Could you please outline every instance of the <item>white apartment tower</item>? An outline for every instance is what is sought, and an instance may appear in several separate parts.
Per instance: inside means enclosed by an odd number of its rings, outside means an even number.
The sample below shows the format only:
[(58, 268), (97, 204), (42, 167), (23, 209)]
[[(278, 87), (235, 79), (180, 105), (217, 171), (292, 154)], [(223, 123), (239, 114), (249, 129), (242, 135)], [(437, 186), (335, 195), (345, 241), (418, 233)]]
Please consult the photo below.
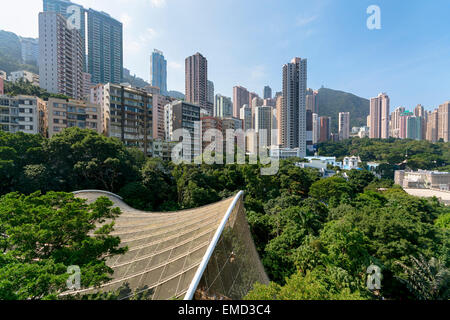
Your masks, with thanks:
[(39, 16), (39, 77), (40, 87), (52, 93), (64, 94), (75, 99), (82, 99), (84, 90), (83, 77), (83, 69), (84, 65), (83, 58), (83, 45), (82, 38), (78, 30), (69, 28), (67, 21), (62, 15), (54, 12), (41, 12)]
[(282, 124), (285, 128), (285, 134), (283, 135), (282, 142), (283, 147), (288, 148), (299, 148), (299, 157), (306, 157), (306, 100), (307, 78), (307, 59), (294, 58), (291, 62), (283, 66), (283, 117), (281, 120)]
[(344, 140), (349, 139), (350, 135), (350, 113), (348, 112), (340, 112), (339, 115), (339, 140)]

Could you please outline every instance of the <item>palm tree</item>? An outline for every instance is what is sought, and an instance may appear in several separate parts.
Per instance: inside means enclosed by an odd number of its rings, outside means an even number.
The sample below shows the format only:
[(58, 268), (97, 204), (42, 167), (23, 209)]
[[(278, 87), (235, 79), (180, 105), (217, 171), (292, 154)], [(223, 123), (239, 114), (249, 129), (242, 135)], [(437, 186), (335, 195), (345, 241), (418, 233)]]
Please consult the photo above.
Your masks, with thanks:
[(442, 260), (434, 258), (432, 258), (428, 262), (422, 254), (417, 258), (410, 256), (411, 268), (400, 262), (395, 262), (402, 267), (406, 275), (406, 279), (398, 278), (401, 282), (405, 283), (409, 290), (420, 300), (448, 300), (450, 297), (450, 271)]

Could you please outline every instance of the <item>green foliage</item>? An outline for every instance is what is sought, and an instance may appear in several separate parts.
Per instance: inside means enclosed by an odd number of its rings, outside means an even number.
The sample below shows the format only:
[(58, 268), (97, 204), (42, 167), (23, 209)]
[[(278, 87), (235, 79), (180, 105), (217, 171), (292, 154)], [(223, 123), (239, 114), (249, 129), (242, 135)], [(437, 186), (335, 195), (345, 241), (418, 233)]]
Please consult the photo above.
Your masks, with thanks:
[(26, 64), (22, 63), (21, 45), (19, 39), (17, 35), (11, 32), (0, 30), (0, 69), (8, 73), (8, 74), (15, 71), (24, 70), (32, 72), (38, 75), (39, 71), (36, 64)]
[(0, 257), (0, 299), (53, 299), (66, 288), (67, 273), (67, 267), (74, 265), (79, 266), (81, 270), (81, 283), (83, 287), (97, 286), (109, 280), (112, 270), (105, 263), (106, 256), (125, 253), (126, 248), (119, 248), (120, 239), (109, 235), (113, 229), (114, 223), (105, 223), (106, 219), (116, 218), (120, 213), (120, 208), (111, 209), (112, 203), (107, 197), (100, 198), (93, 203), (88, 205), (85, 200), (75, 198), (73, 194), (50, 192), (44, 195), (37, 192), (28, 196), (15, 193), (11, 193), (0, 198), (0, 249), (2, 253)]
[(18, 81), (14, 83), (6, 81), (4, 84), (4, 88), (5, 94), (12, 96), (21, 95), (37, 96), (42, 99), (47, 100), (49, 98), (70, 99), (67, 95), (57, 94), (50, 93), (46, 90), (32, 84), (27, 81)]
[(85, 189), (100, 189), (114, 192), (118, 191), (129, 182), (137, 180), (138, 176), (138, 170), (136, 160), (119, 140), (102, 136), (89, 129), (69, 128), (49, 139), (45, 139), (37, 135), (30, 135), (21, 133), (13, 134), (0, 132), (0, 190), (1, 194), (14, 191), (29, 193), (39, 190), (44, 192), (52, 190), (63, 191), (71, 191)]
[(337, 206), (342, 199), (350, 198), (353, 193), (352, 186), (348, 184), (346, 180), (343, 178), (335, 176), (327, 179), (323, 179), (316, 182), (312, 185), (310, 191), (309, 195), (316, 199), (332, 206)]
[(356, 155), (360, 157), (363, 162), (377, 162), (381, 164), (376, 172), (387, 178), (393, 179), (395, 169), (403, 169), (407, 167), (413, 170), (421, 169), (434, 170), (444, 170), (445, 167), (450, 165), (450, 143), (433, 143), (426, 141), (420, 141), (405, 139), (395, 139), (391, 138), (386, 140), (377, 139), (359, 138), (352, 138), (347, 140), (338, 142), (327, 142), (319, 144), (318, 149), (319, 156), (336, 156), (339, 160), (346, 156)]
[(406, 283), (407, 287), (414, 295), (419, 300), (450, 300), (450, 269), (448, 269), (443, 261), (433, 257), (428, 262), (421, 254), (419, 258), (410, 257), (411, 267), (399, 262), (398, 263), (403, 269), (406, 275), (404, 279), (400, 278), (402, 282)]
[[(349, 93), (334, 90), (326, 88), (321, 88), (317, 97), (319, 108), (319, 116), (324, 116), (331, 117), (333, 120), (338, 118), (338, 112), (350, 112), (351, 116), (350, 123), (350, 127), (356, 126), (359, 127), (367, 125), (366, 124), (370, 109), (369, 100), (361, 98)], [(338, 132), (338, 121), (332, 121), (331, 126), (332, 132)]]
[(343, 270), (339, 268), (317, 268), (312, 271), (309, 271), (305, 274), (298, 272), (294, 274), (286, 280), (286, 284), (282, 286), (273, 282), (266, 286), (259, 284), (255, 285), (254, 289), (248, 293), (245, 299), (250, 300), (363, 300), (368, 299), (369, 295), (366, 291), (352, 290), (348, 274)]

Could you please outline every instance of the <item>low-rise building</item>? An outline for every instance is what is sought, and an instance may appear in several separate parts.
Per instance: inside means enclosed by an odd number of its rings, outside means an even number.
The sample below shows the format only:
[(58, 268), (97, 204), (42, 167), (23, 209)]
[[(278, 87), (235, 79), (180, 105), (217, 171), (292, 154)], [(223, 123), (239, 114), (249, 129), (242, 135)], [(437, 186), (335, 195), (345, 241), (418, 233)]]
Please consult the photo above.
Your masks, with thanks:
[(101, 134), (103, 131), (101, 106), (80, 100), (50, 98), (46, 103), (47, 116), (48, 120), (48, 136), (49, 138), (65, 129), (65, 128), (76, 127), (84, 129), (91, 129)]
[(0, 130), (11, 133), (22, 132), (32, 134), (37, 134), (39, 133), (45, 135), (46, 120), (45, 116), (46, 110), (46, 105), (44, 101), (37, 97), (31, 96), (19, 95), (15, 97), (3, 95), (0, 98)]
[(33, 73), (28, 71), (23, 70), (19, 71), (11, 72), (10, 76), (8, 80), (14, 83), (20, 81), (28, 82), (35, 86), (39, 86), (39, 75)]
[(450, 191), (450, 172), (446, 172), (428, 171), (421, 170), (414, 172), (413, 171), (397, 170), (395, 173), (395, 183), (405, 188), (420, 189), (434, 189), (446, 191)]
[(284, 160), (291, 158), (297, 158), (299, 155), (299, 148), (285, 148), (275, 147), (271, 147), (270, 150), (270, 157), (273, 158), (277, 159)]

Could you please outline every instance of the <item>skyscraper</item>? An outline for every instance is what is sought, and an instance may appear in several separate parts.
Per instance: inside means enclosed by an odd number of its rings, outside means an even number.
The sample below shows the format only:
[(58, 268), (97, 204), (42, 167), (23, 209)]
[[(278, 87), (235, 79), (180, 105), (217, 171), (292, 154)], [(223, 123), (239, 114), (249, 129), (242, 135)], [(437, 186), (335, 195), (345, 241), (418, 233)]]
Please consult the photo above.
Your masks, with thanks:
[(206, 109), (211, 116), (213, 114), (213, 110), (212, 105), (209, 104), (207, 99), (208, 85), (208, 71), (207, 60), (204, 56), (198, 53), (185, 59), (185, 96), (186, 102), (194, 104)]
[(400, 123), (399, 134), (399, 138), (404, 139), (406, 139), (408, 136), (408, 123), (409, 119), (413, 117), (414, 115), (413, 113), (409, 111), (406, 111), (400, 114)]
[(123, 28), (122, 23), (114, 19), (108, 14), (104, 12), (99, 12), (92, 9), (86, 9), (79, 5), (68, 0), (43, 0), (43, 4), (44, 12), (53, 12), (58, 13), (65, 17), (69, 22), (70, 28), (78, 30), (81, 36), (82, 40), (83, 70), (91, 74), (91, 80), (93, 84), (110, 82), (118, 84), (122, 81), (123, 75)]
[(445, 142), (450, 142), (450, 101), (447, 102), (439, 106), (438, 113), (439, 120), (438, 136), (438, 140), (442, 139)]
[(258, 138), (262, 146), (270, 146), (272, 141), (271, 135), (272, 123), (272, 107), (268, 106), (259, 106), (255, 108), (255, 130), (258, 135)]
[(389, 126), (390, 104), (390, 100), (387, 94), (381, 92), (377, 97), (370, 99), (370, 138), (378, 138), (385, 139), (389, 138)]
[(243, 130), (246, 131), (252, 129), (252, 116), (251, 109), (246, 103), (240, 110), (240, 119), (242, 120), (243, 124)]
[(343, 112), (339, 113), (339, 140), (344, 140), (349, 139), (350, 135), (350, 113), (348, 112)]
[(61, 14), (53, 12), (43, 12), (39, 14), (39, 38), (40, 44), (39, 63), (40, 87), (45, 89), (51, 93), (57, 93), (66, 95), (75, 99), (82, 99), (84, 91), (83, 74), (83, 52), (82, 39), (80, 33), (75, 29), (70, 29), (65, 18)]
[(390, 132), (390, 136), (396, 138), (400, 138), (400, 117), (403, 112), (405, 112), (405, 108), (403, 107), (397, 107), (393, 113), (392, 111), (391, 117)]
[(284, 137), (283, 146), (287, 148), (299, 148), (299, 157), (306, 157), (306, 97), (307, 75), (307, 59), (294, 58), (291, 62), (283, 66), (283, 107), (285, 114), (284, 118), (286, 129), (286, 133)]
[(319, 142), (326, 142), (330, 140), (331, 136), (331, 118), (329, 117), (320, 117), (320, 121), (319, 138)]
[(427, 125), (426, 140), (427, 140), (434, 143), (438, 141), (438, 137), (439, 119), (439, 115), (438, 110), (434, 110), (433, 112), (429, 112), (428, 116)]
[(313, 145), (315, 145), (319, 142), (320, 138), (320, 119), (318, 115), (319, 114), (313, 113), (312, 116), (312, 123), (313, 127), (312, 132), (313, 130), (312, 137)]
[(88, 33), (88, 71), (92, 76), (91, 80), (93, 84), (102, 83), (110, 83), (119, 84), (123, 78), (123, 28), (122, 23), (112, 18), (109, 14), (90, 9), (87, 11)]
[(83, 70), (83, 71), (87, 71), (86, 56), (86, 25), (85, 10), (82, 6), (72, 2), (68, 0), (43, 0), (43, 12), (53, 12), (61, 14), (65, 19), (70, 19), (72, 27), (78, 30), (82, 39)]
[(310, 89), (308, 89), (306, 93), (306, 110), (311, 110), (313, 114), (314, 113), (318, 114), (319, 113), (318, 104), (318, 100), (317, 95), (318, 97), (318, 91)]
[(240, 113), (240, 109), (245, 105), (246, 105), (250, 106), (249, 95), (249, 93), (247, 89), (241, 86), (237, 86), (233, 87), (233, 116), (235, 117), (239, 117)]
[(160, 88), (161, 94), (165, 95), (167, 92), (167, 62), (164, 57), (163, 52), (156, 49), (154, 49), (150, 59), (150, 83), (152, 86)]
[(215, 100), (215, 94), (214, 85), (213, 81), (208, 80), (207, 83), (207, 102), (211, 104), (214, 104)]
[(264, 99), (271, 99), (272, 97), (272, 90), (270, 86), (265, 86), (264, 89), (264, 95), (263, 93)]
[(215, 97), (214, 110), (214, 117), (218, 117), (222, 118), (233, 117), (233, 105), (231, 99), (231, 98), (223, 96), (219, 94), (218, 93)]

